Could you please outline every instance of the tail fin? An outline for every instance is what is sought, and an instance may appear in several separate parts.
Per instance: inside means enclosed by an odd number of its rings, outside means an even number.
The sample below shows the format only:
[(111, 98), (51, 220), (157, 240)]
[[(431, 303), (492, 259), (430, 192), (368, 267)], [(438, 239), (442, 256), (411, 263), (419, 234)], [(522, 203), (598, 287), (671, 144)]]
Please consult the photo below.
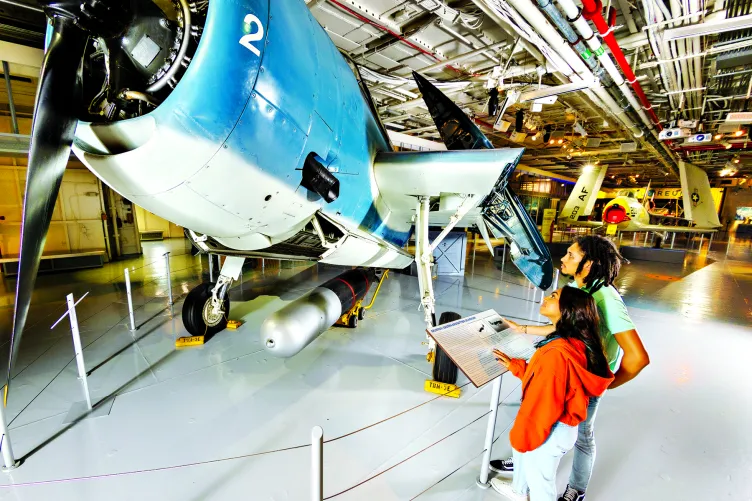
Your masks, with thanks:
[(599, 191), (606, 174), (607, 166), (603, 165), (599, 170), (594, 168), (583, 173), (579, 178), (570, 196), (560, 214), (558, 218), (561, 222), (576, 222), (581, 215), (590, 215), (596, 200)]
[(713, 198), (707, 174), (704, 170), (693, 165), (680, 161), (679, 166), (684, 208), (684, 217), (691, 220), (699, 227), (721, 227)]

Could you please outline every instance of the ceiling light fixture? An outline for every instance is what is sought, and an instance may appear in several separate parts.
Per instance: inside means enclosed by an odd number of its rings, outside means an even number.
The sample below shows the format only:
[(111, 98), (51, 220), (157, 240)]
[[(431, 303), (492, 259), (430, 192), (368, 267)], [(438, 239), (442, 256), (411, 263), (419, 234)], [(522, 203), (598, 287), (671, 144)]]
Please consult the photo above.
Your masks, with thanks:
[(744, 15), (715, 21), (703, 22), (677, 28), (669, 29), (665, 30), (663, 34), (663, 40), (667, 42), (680, 39), (710, 35), (714, 35), (725, 32), (752, 28), (752, 15)]

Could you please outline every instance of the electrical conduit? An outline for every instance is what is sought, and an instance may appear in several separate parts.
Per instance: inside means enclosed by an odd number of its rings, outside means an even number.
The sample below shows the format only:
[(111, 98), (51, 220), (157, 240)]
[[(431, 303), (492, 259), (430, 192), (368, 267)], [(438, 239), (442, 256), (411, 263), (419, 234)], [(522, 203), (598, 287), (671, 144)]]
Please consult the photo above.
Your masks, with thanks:
[(601, 0), (582, 0), (583, 6), (583, 16), (588, 20), (592, 21), (607, 44), (623, 72), (627, 80), (632, 86), (640, 101), (658, 130), (663, 130), (660, 122), (652, 107), (619, 45), (612, 31), (601, 14), (602, 6)]

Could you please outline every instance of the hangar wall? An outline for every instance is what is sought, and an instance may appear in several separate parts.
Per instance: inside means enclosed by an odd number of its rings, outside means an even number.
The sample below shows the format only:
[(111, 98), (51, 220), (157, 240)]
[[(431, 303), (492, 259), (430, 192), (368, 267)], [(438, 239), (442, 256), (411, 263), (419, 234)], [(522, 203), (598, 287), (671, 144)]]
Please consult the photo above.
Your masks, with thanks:
[(136, 205), (136, 216), (140, 232), (146, 232), (161, 231), (164, 238), (183, 238), (184, 236), (183, 228), (152, 213)]
[[(102, 195), (98, 179), (78, 162), (71, 162), (66, 171), (53, 215), (52, 222), (44, 250), (45, 254), (61, 254), (95, 251), (105, 251), (105, 239), (102, 218)], [(21, 221), (27, 166), (27, 157), (4, 156), (0, 152), (0, 254), (4, 257), (15, 257), (19, 254)], [(19, 117), (19, 132), (23, 135), (30, 135), (31, 119)], [(12, 133), (10, 117), (0, 117), (0, 133)]]

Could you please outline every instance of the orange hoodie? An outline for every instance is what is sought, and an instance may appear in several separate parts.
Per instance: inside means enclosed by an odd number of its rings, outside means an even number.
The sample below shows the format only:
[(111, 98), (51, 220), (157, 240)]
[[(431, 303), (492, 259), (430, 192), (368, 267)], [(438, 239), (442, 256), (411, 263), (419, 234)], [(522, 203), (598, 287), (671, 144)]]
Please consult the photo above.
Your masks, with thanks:
[(521, 359), (512, 359), (509, 368), (511, 373), (522, 380), (522, 402), (510, 434), (510, 441), (513, 448), (522, 453), (531, 451), (542, 445), (547, 439), (554, 424), (560, 422), (574, 426), (585, 420), (590, 397), (601, 396), (614, 378), (610, 371), (608, 379), (598, 376), (588, 371), (585, 345), (581, 340), (556, 338), (538, 349), (529, 362)]

